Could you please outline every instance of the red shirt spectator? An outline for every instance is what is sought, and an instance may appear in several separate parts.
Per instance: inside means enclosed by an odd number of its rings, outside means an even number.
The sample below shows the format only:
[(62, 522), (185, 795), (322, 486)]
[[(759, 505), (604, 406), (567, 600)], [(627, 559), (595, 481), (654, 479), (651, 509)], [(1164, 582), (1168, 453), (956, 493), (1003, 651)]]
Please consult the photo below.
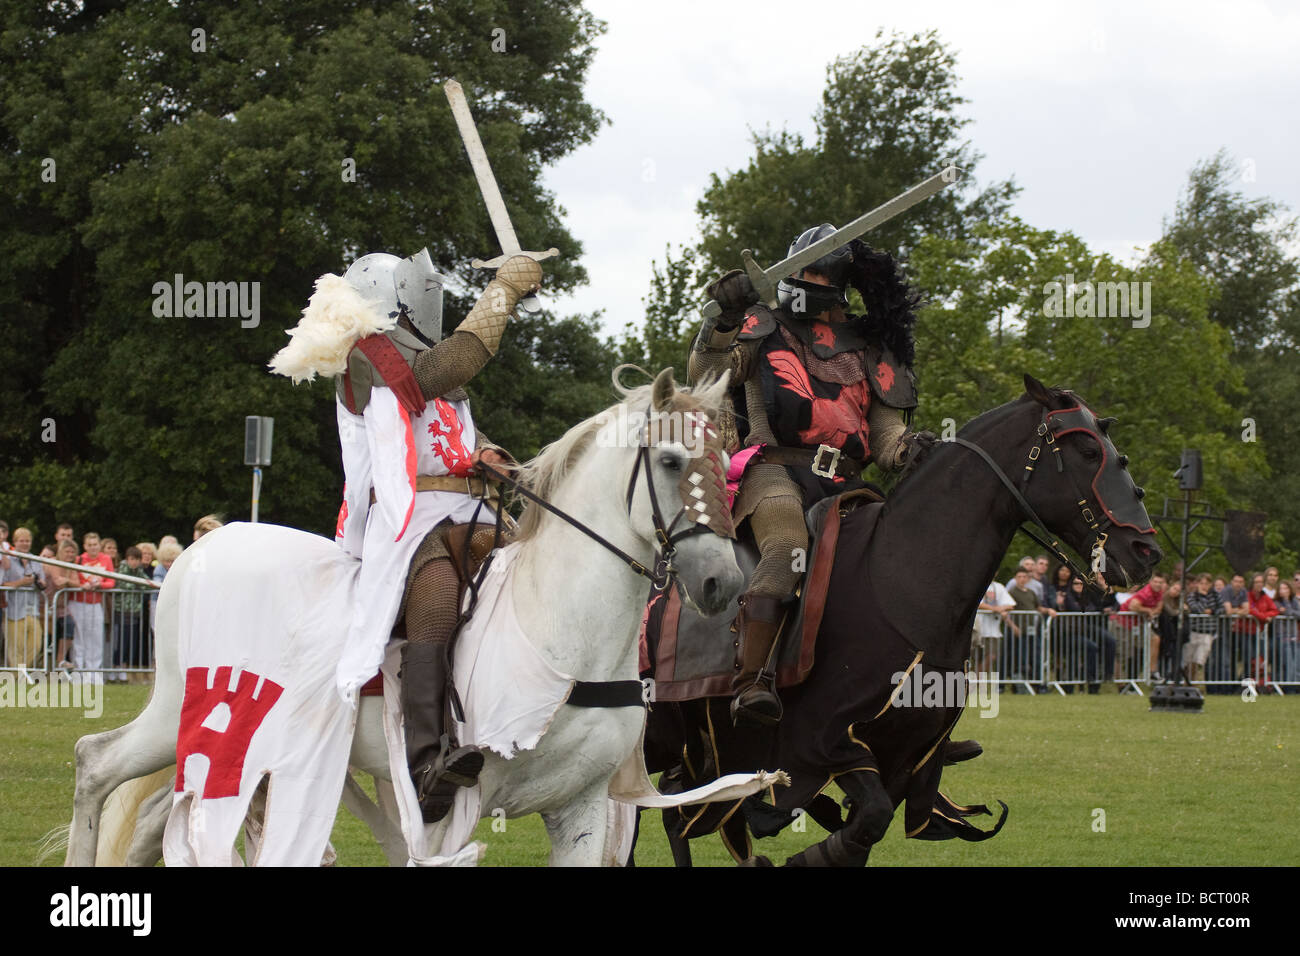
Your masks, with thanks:
[(1260, 622), (1265, 623), (1280, 613), (1275, 603), (1264, 589), (1264, 576), (1256, 574), (1252, 580), (1252, 587), (1248, 595), (1248, 605), (1250, 615)]
[[(83, 540), (86, 550), (79, 558), (78, 564), (88, 567), (93, 567), (112, 572), (114, 571), (111, 558), (100, 550), (100, 537), (94, 533), (88, 533)], [(99, 575), (82, 573), (80, 582), (83, 587), (97, 587), (110, 590), (115, 584), (113, 579), (100, 577)], [(71, 594), (72, 600), (84, 603), (97, 604), (102, 602), (103, 595), (94, 591), (84, 591)]]
[(1164, 576), (1156, 573), (1149, 583), (1125, 601), (1120, 610), (1125, 611), (1142, 611), (1153, 617), (1159, 614), (1162, 608), (1166, 583)]

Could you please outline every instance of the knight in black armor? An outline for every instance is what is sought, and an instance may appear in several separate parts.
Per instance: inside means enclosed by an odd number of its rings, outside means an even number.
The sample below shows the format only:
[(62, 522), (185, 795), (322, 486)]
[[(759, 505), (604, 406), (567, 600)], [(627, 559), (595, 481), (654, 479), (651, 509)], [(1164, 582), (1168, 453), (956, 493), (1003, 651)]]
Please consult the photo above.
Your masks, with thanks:
[[(737, 269), (710, 283), (707, 292), (723, 309), (716, 319), (706, 319), (694, 343), (688, 368), (692, 382), (730, 370), (734, 411), (727, 447), (733, 458), (747, 457), (734, 510), (737, 524), (747, 518), (762, 555), (737, 617), (737, 656), (732, 715), (736, 723), (777, 724), (783, 711), (775, 686), (774, 643), (798, 586), (809, 543), (804, 511), (817, 500), (863, 486), (862, 471), (873, 461), (886, 472), (903, 467), (933, 435), (908, 430), (916, 403), (913, 333), (918, 296), (909, 288), (892, 257), (856, 240), (836, 249), (778, 285), (778, 307), (762, 304), (748, 276)], [(789, 247), (790, 256), (835, 230), (829, 223), (806, 230)], [(866, 315), (848, 313), (847, 291), (851, 286), (863, 297)]]

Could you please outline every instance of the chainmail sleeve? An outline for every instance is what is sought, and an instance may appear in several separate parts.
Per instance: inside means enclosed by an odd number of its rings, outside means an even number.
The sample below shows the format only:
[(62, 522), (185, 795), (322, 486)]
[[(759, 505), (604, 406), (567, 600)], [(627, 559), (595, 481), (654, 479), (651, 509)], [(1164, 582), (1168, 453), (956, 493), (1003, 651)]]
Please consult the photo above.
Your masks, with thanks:
[(731, 371), (731, 385), (740, 385), (747, 381), (755, 368), (754, 360), (757, 352), (759, 342), (747, 340), (735, 343), (725, 350), (701, 348), (697, 345), (690, 353), (688, 363), (688, 378), (693, 385), (698, 384), (706, 378), (716, 379), (727, 371)]
[(427, 401), (440, 397), (466, 384), (485, 366), (491, 355), (478, 336), (467, 332), (457, 331), (430, 348), (419, 353), (413, 364), (414, 375), (424, 397)]
[(869, 431), (868, 433), (872, 459), (881, 470), (892, 471), (899, 467), (899, 458), (905, 448), (902, 441), (907, 432), (902, 411), (884, 404), (880, 400), (873, 398), (868, 410), (867, 420)]

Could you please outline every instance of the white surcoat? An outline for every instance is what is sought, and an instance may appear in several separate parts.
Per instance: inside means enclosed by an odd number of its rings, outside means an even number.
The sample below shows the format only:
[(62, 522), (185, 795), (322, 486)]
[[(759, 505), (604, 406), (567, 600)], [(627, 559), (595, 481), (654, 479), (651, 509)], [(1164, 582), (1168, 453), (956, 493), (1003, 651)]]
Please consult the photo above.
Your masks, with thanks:
[(474, 520), (493, 521), (496, 513), (471, 495), (447, 491), (416, 491), (416, 475), (469, 476), (477, 436), (468, 401), (430, 400), (415, 418), (402, 407), (390, 387), (375, 385), (361, 416), (352, 413), (336, 398), (336, 407), (345, 476), (344, 499), (339, 515), (335, 539), (347, 554), (361, 560), (353, 619), (337, 673), (337, 686), (346, 699), (355, 699), (358, 688), (376, 674), (398, 614), (410, 564), (425, 535), (445, 518), (461, 524)]

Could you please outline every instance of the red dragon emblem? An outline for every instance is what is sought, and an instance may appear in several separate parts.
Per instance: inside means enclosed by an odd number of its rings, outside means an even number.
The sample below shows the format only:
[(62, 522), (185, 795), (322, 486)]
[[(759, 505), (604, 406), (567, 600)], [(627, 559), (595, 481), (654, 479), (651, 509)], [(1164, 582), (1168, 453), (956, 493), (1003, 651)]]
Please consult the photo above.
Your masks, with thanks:
[(835, 347), (835, 336), (833, 331), (828, 324), (821, 322), (813, 322), (812, 328), (815, 344), (827, 349)]
[(892, 367), (882, 361), (878, 363), (875, 373), (876, 380), (880, 386), (882, 393), (888, 394), (893, 387), (895, 379), (895, 373)]

